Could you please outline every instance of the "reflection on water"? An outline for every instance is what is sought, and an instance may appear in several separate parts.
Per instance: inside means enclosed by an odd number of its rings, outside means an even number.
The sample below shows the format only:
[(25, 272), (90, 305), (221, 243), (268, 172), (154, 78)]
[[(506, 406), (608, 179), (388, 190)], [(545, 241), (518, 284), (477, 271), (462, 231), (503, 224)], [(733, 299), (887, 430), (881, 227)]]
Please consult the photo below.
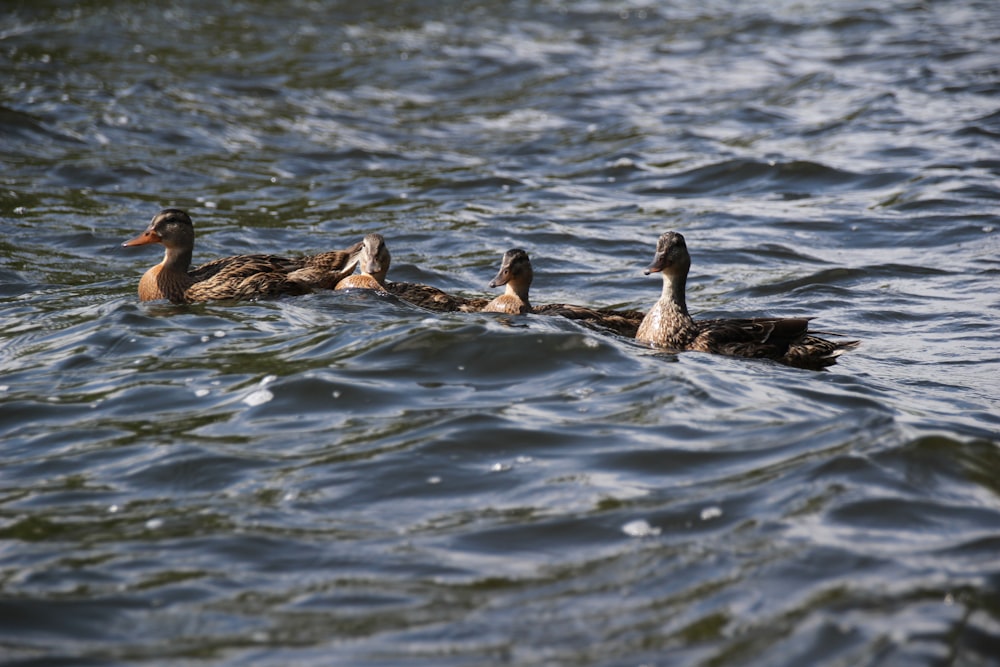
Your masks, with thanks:
[[(998, 494), (997, 201), (995, 36), (1000, 17), (989, 2), (808, 5), (726, 3), (625, 6), (608, 3), (371, 3), (355, 6), (248, 2), (237, 5), (92, 2), (19, 5), (0, 34), (2, 179), (0, 191), (0, 655), (18, 664), (876, 665), (989, 664), (1000, 652), (996, 627)], [(693, 256), (688, 305), (705, 316), (762, 314), (816, 316), (815, 328), (859, 337), (864, 344), (825, 374), (702, 354), (668, 354), (558, 318), (429, 312), (377, 294), (328, 292), (272, 301), (175, 306), (137, 302), (137, 280), (158, 255), (118, 248), (168, 204), (189, 209), (199, 232), (194, 261), (247, 252), (308, 253), (343, 247), (370, 230), (384, 234), (394, 256), (390, 280), (426, 282), (465, 296), (486, 297), (502, 251), (524, 246), (534, 264), (533, 300), (645, 309), (658, 297), (659, 281), (640, 273), (663, 230), (683, 231)]]

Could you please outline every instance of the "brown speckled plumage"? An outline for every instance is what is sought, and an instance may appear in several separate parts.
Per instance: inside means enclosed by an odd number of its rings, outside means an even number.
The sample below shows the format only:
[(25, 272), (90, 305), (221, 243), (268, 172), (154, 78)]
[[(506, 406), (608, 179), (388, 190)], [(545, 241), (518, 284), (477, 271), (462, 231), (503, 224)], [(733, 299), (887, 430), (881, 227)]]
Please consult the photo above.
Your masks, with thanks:
[(435, 287), (420, 283), (396, 282), (388, 282), (385, 287), (388, 292), (399, 299), (428, 310), (443, 312), (480, 312), (490, 300), (483, 298), (468, 298), (447, 293)]
[(678, 351), (689, 350), (756, 358), (768, 358), (796, 367), (818, 369), (834, 364), (841, 353), (859, 346), (859, 341), (831, 342), (808, 333), (809, 318), (769, 318), (694, 320), (688, 313), (685, 294), (686, 281), (691, 261), (683, 236), (675, 232), (666, 232), (659, 238), (654, 260), (645, 273), (659, 272), (664, 280), (661, 297), (643, 319), (635, 336), (637, 340)]
[(621, 310), (601, 308), (592, 308), (571, 304), (545, 304), (534, 308), (533, 312), (540, 315), (553, 316), (558, 316), (577, 321), (589, 327), (609, 330), (628, 338), (633, 338), (644, 315), (643, 311), (631, 310)]
[(317, 255), (292, 258), (261, 254), (232, 256), (215, 260), (190, 270), (194, 244), (193, 223), (187, 213), (178, 209), (164, 209), (155, 216), (142, 234), (124, 243), (126, 247), (158, 243), (165, 247), (164, 260), (147, 271), (140, 281), (138, 290), (140, 301), (167, 299), (174, 303), (186, 303), (213, 300), (234, 300), (304, 294), (314, 289), (331, 288), (345, 275), (353, 271), (361, 247), (360, 243), (347, 250), (325, 252)]

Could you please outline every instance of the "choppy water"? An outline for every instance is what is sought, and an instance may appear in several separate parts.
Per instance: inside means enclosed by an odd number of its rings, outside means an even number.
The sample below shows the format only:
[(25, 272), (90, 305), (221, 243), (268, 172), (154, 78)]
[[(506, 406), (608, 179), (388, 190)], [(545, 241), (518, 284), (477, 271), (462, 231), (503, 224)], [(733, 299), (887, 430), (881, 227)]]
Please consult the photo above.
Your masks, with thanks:
[[(0, 660), (6, 664), (421, 665), (1000, 665), (1000, 308), (997, 205), (1000, 198), (1000, 11), (994, 2), (566, 2), (202, 2), (39, 2), (9, 4), (0, 32), (0, 331)], [(662, 230), (682, 230), (694, 255), (689, 304), (702, 314), (816, 314), (818, 327), (863, 339), (863, 345), (825, 374), (700, 354), (668, 355), (555, 318), (430, 313), (371, 293), (326, 293), (268, 302), (179, 306), (137, 303), (135, 285), (159, 252), (118, 247), (167, 204), (188, 208), (200, 233), (195, 261), (242, 252), (302, 253), (343, 247), (369, 230), (384, 233), (395, 258), (390, 276), (483, 297), (504, 249), (526, 247), (535, 264), (534, 300), (646, 309), (660, 284), (641, 273)]]

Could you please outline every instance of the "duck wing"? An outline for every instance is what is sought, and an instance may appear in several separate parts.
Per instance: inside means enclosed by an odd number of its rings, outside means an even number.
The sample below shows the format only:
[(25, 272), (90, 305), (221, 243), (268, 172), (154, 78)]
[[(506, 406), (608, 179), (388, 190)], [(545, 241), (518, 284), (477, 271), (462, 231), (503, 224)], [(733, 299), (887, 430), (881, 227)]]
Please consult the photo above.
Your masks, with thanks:
[(442, 312), (478, 312), (489, 303), (489, 300), (481, 298), (467, 298), (447, 293), (435, 287), (418, 283), (396, 282), (390, 282), (385, 284), (385, 290), (397, 298), (422, 308)]
[[(755, 318), (728, 320), (703, 320), (695, 322), (699, 332), (690, 349), (754, 358), (769, 358), (794, 367), (816, 370), (835, 364), (839, 355), (860, 345), (859, 341), (831, 341), (807, 332), (810, 318)], [(839, 335), (822, 332), (828, 335)]]
[[(306, 294), (310, 289), (333, 288), (339, 280), (353, 272), (357, 264), (362, 244), (360, 242), (345, 250), (329, 251), (310, 256), (288, 257), (265, 254), (240, 255), (216, 259), (191, 270), (187, 273), (199, 286), (195, 294), (224, 293), (230, 290), (244, 294), (241, 298), (279, 294)], [(282, 286), (282, 281), (297, 283), (302, 287)], [(255, 285), (265, 291), (259, 294), (252, 294)], [(273, 274), (272, 278), (256, 277)], [(204, 298), (235, 298), (230, 296)]]
[(338, 283), (353, 272), (360, 260), (360, 253), (364, 244), (359, 242), (346, 250), (330, 251), (302, 258), (302, 266), (295, 269), (288, 276), (290, 280), (302, 283), (314, 289), (334, 289)]
[(253, 254), (225, 257), (211, 261), (188, 271), (188, 275), (197, 282), (215, 279), (234, 279), (238, 277), (244, 278), (260, 273), (288, 273), (302, 267), (304, 258), (292, 258), (263, 254)]
[(284, 295), (293, 296), (310, 293), (311, 289), (303, 283), (290, 280), (285, 273), (256, 273), (249, 275), (226, 275), (221, 272), (213, 278), (196, 283), (187, 289), (185, 296), (187, 301), (192, 302), (223, 300), (243, 300), (259, 298), (271, 298)]
[[(832, 341), (812, 335), (807, 335), (791, 345), (781, 361), (792, 366), (815, 370), (820, 370), (836, 363), (839, 355), (860, 345), (860, 341), (856, 340), (842, 341)], [(826, 335), (841, 335), (822, 332)]]
[(533, 312), (540, 315), (558, 316), (574, 320), (589, 327), (609, 330), (629, 338), (634, 338), (644, 316), (644, 312), (633, 310), (597, 309), (572, 304), (547, 304), (533, 308)]
[(303, 259), (260, 254), (234, 256), (215, 260), (189, 271), (188, 275), (195, 281), (185, 292), (185, 299), (190, 302), (214, 300), (233, 300), (304, 294), (312, 290), (303, 283), (289, 279), (289, 274), (302, 266)]
[(789, 346), (806, 334), (810, 318), (752, 318), (748, 319), (730, 319), (694, 320), (696, 332), (688, 349), (749, 357), (781, 358), (787, 351)]

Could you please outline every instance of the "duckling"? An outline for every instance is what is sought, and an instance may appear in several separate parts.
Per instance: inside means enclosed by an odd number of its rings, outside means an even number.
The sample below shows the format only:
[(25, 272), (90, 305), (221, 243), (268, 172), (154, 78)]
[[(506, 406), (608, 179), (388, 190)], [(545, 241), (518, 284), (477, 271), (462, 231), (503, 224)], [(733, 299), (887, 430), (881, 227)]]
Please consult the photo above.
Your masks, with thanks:
[(482, 308), (482, 312), (497, 312), (511, 314), (526, 314), (531, 313), (548, 316), (558, 316), (578, 321), (587, 326), (610, 330), (630, 338), (634, 336), (643, 315), (640, 311), (622, 311), (610, 309), (598, 309), (572, 304), (545, 304), (534, 308), (530, 303), (529, 292), (533, 277), (533, 270), (528, 253), (522, 249), (516, 248), (508, 251), (504, 254), (499, 272), (490, 284), (490, 288), (505, 285), (505, 293), (498, 297)]
[(337, 283), (335, 290), (352, 289), (370, 289), (386, 292), (385, 280), (391, 261), (391, 257), (382, 235), (377, 233), (368, 233), (363, 240), (359, 258), (360, 273), (346, 276)]
[(169, 207), (156, 214), (142, 234), (121, 244), (128, 247), (159, 243), (165, 247), (164, 258), (160, 263), (146, 271), (139, 283), (138, 292), (141, 301), (165, 299), (177, 304), (222, 299), (246, 299), (304, 294), (318, 288), (331, 288), (344, 276), (352, 271), (357, 263), (361, 243), (342, 251), (330, 251), (311, 256), (289, 258), (264, 254), (242, 255), (221, 258), (190, 270), (194, 245), (193, 221), (185, 211)]
[(790, 366), (818, 370), (834, 364), (841, 353), (859, 346), (859, 341), (832, 342), (808, 333), (809, 318), (769, 318), (694, 320), (688, 313), (685, 292), (691, 260), (683, 235), (670, 231), (660, 236), (652, 264), (645, 270), (645, 274), (660, 272), (663, 284), (661, 297), (643, 319), (635, 335), (636, 340), (679, 351), (688, 350), (755, 358), (768, 358)]

